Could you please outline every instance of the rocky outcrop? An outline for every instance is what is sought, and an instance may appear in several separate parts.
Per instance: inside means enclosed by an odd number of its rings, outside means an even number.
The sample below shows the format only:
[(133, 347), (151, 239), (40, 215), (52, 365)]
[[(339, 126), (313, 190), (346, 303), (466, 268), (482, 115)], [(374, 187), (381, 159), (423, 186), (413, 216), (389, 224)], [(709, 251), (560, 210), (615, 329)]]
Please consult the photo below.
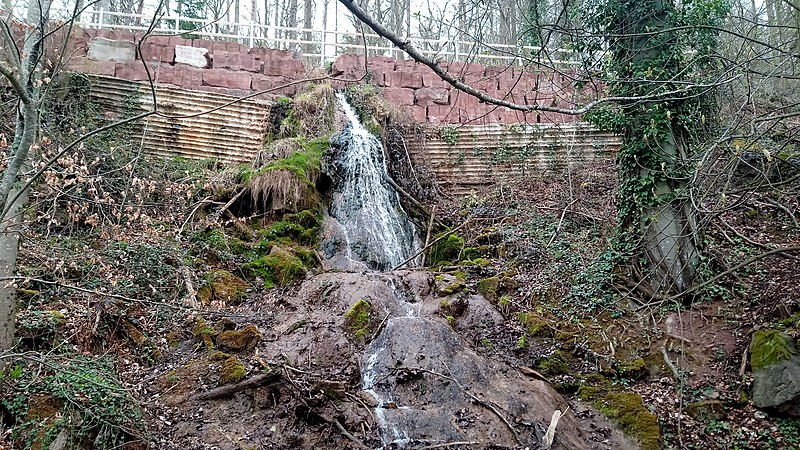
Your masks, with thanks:
[(758, 408), (774, 408), (779, 411), (794, 415), (800, 415), (800, 359), (793, 338), (777, 330), (759, 330), (753, 333), (750, 349), (750, 364), (754, 373), (753, 392), (753, 401)]

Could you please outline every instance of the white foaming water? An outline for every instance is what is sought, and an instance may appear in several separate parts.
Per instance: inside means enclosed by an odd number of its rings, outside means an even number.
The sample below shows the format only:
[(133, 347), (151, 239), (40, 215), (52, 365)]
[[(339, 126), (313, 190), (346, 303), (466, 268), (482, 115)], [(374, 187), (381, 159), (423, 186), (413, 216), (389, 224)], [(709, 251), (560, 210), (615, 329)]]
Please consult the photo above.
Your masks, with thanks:
[(348, 256), (365, 263), (370, 269), (379, 270), (391, 269), (402, 263), (419, 248), (413, 225), (401, 206), (397, 192), (391, 186), (384, 162), (383, 148), (379, 140), (364, 128), (343, 95), (339, 92), (337, 99), (351, 126), (339, 135), (339, 146), (342, 150), (336, 161), (338, 179), (330, 214), (342, 225), (349, 252)]

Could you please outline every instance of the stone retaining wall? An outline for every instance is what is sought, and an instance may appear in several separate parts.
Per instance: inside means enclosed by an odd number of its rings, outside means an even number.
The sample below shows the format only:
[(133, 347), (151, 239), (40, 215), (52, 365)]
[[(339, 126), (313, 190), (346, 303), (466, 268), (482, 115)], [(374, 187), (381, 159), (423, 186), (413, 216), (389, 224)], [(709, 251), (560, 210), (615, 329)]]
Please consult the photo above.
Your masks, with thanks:
[[(293, 96), (302, 86), (280, 86), (305, 78), (312, 68), (305, 66), (301, 57), (285, 51), (262, 48), (249, 48), (237, 43), (182, 38), (178, 36), (149, 36), (141, 46), (142, 35), (123, 31), (86, 29), (75, 31), (69, 46), (68, 69), (89, 74), (109, 76), (131, 81), (146, 81), (148, 77), (143, 62), (147, 63), (153, 78), (159, 83), (190, 89), (241, 96), (273, 88), (275, 94)], [(418, 121), (436, 124), (456, 123), (478, 125), (496, 123), (561, 123), (578, 121), (574, 116), (551, 113), (523, 113), (482, 103), (476, 98), (454, 89), (427, 67), (412, 61), (370, 56), (365, 74), (363, 57), (355, 55), (342, 55), (335, 62), (331, 70), (340, 74), (335, 84), (339, 87), (356, 80), (369, 81), (381, 87), (386, 97), (393, 103), (404, 108)], [(550, 71), (525, 69), (515, 66), (487, 66), (465, 63), (444, 63), (447, 71), (473, 86), (493, 96), (521, 104), (541, 104), (568, 108), (577, 98), (589, 96), (591, 92), (574, 90), (568, 76)]]

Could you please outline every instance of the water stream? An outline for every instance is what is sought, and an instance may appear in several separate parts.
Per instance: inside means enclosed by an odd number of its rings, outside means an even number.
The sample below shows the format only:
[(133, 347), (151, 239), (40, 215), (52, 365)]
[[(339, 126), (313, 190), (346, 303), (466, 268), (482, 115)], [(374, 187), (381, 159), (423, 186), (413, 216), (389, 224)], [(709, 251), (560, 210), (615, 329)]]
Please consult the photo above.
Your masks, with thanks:
[(344, 130), (332, 138), (332, 144), (340, 150), (334, 163), (336, 176), (334, 183), (330, 214), (341, 226), (343, 245), (348, 259), (362, 263), (371, 270), (387, 270), (397, 266), (418, 250), (419, 246), (413, 224), (401, 206), (398, 194), (390, 183), (384, 160), (384, 151), (380, 141), (361, 124), (354, 110), (347, 102), (342, 93), (337, 95), (337, 99), (349, 122)]

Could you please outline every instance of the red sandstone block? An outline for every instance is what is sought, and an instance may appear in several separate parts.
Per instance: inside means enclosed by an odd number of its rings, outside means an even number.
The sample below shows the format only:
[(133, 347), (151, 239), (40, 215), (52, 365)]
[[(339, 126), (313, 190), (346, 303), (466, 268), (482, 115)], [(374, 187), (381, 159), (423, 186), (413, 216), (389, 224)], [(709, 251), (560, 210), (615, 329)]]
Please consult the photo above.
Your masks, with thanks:
[(494, 90), (498, 89), (498, 80), (495, 78), (471, 75), (467, 75), (466, 78), (465, 83), (481, 91)]
[(195, 47), (205, 48), (208, 49), (210, 53), (213, 49), (213, 47), (214, 41), (212, 41), (204, 39), (193, 39), (191, 44), (194, 48)]
[(434, 104), (447, 105), (449, 102), (449, 91), (442, 88), (428, 88), (424, 87), (414, 91), (416, 105), (425, 106), (429, 106)]
[(143, 45), (154, 45), (164, 47), (171, 47), (170, 40), (170, 36), (151, 35), (144, 38)]
[(485, 70), (483, 65), (473, 63), (453, 62), (443, 63), (442, 65), (446, 70), (446, 71), (452, 75), (462, 79), (467, 75), (474, 75), (483, 76)]
[(333, 73), (342, 73), (337, 78), (349, 80), (354, 80), (359, 78), (363, 75), (364, 71), (363, 59), (356, 55), (350, 54), (346, 54), (338, 57), (333, 63), (332, 68)]
[(431, 71), (422, 74), (423, 87), (438, 88), (443, 88), (450, 89), (450, 84), (443, 80), (438, 75)]
[(259, 72), (261, 68), (261, 62), (252, 55), (245, 53), (222, 51), (214, 52), (213, 59), (213, 68), (230, 69), (236, 71), (242, 70), (252, 72)]
[(188, 66), (183, 66), (177, 67), (177, 65), (173, 74), (173, 82), (177, 85), (189, 89), (194, 89), (202, 86), (204, 69), (190, 67)]
[(297, 78), (303, 76), (305, 73), (305, 69), (302, 61), (292, 59), (280, 58), (271, 58), (263, 62), (263, 74), (271, 76), (284, 76), (292, 78)]
[(117, 78), (133, 81), (145, 81), (149, 80), (147, 73), (141, 61), (133, 61), (135, 62), (121, 63), (116, 64), (115, 72), (114, 76)]
[(176, 71), (175, 67), (164, 63), (159, 64), (153, 64), (148, 66), (154, 81), (158, 84), (175, 84)]
[(171, 46), (175, 46), (179, 45), (184, 46), (192, 46), (192, 41), (191, 39), (187, 39), (181, 36), (169, 36), (168, 39), (167, 44)]
[(225, 50), (228, 52), (244, 53), (248, 53), (248, 47), (244, 46), (244, 45), (237, 42), (228, 42), (227, 41)]
[(412, 89), (389, 87), (385, 87), (387, 88), (383, 88), (383, 93), (386, 99), (392, 104), (398, 106), (410, 106), (414, 104), (414, 93)]
[(513, 66), (507, 65), (497, 65), (495, 66), (485, 66), (484, 71), (484, 76), (489, 77), (493, 77), (497, 78), (503, 76), (513, 76)]
[(480, 100), (473, 96), (463, 92), (459, 91), (455, 91), (451, 93), (450, 104), (456, 107), (463, 109), (469, 109), (480, 105)]
[(405, 109), (417, 123), (423, 123), (427, 122), (427, 108), (423, 106), (412, 106)]
[(400, 71), (418, 71), (421, 66), (424, 66), (412, 59), (407, 60), (396, 60), (395, 65), (395, 70)]
[(113, 35), (114, 31), (109, 29), (98, 29), (97, 31), (96, 29), (95, 37), (99, 37), (107, 39), (112, 39), (113, 41)]
[(145, 43), (140, 48), (139, 59), (150, 62), (155, 61), (166, 63), (174, 63), (174, 58), (175, 50), (173, 46), (164, 46), (152, 43)]
[(115, 76), (116, 68), (117, 63), (110, 61), (96, 61), (90, 60), (84, 56), (79, 57), (73, 57), (68, 60), (66, 68), (71, 71), (89, 74), (111, 76)]
[(251, 76), (249, 73), (228, 71), (221, 69), (208, 69), (203, 71), (203, 85), (233, 89), (245, 89), (249, 90), (251, 86)]
[(427, 106), (427, 114), (428, 122), (435, 124), (459, 123), (459, 115), (458, 111), (449, 106), (435, 105)]
[(393, 71), (385, 74), (384, 80), (386, 87), (403, 88), (422, 88), (422, 78), (420, 73), (409, 71)]

